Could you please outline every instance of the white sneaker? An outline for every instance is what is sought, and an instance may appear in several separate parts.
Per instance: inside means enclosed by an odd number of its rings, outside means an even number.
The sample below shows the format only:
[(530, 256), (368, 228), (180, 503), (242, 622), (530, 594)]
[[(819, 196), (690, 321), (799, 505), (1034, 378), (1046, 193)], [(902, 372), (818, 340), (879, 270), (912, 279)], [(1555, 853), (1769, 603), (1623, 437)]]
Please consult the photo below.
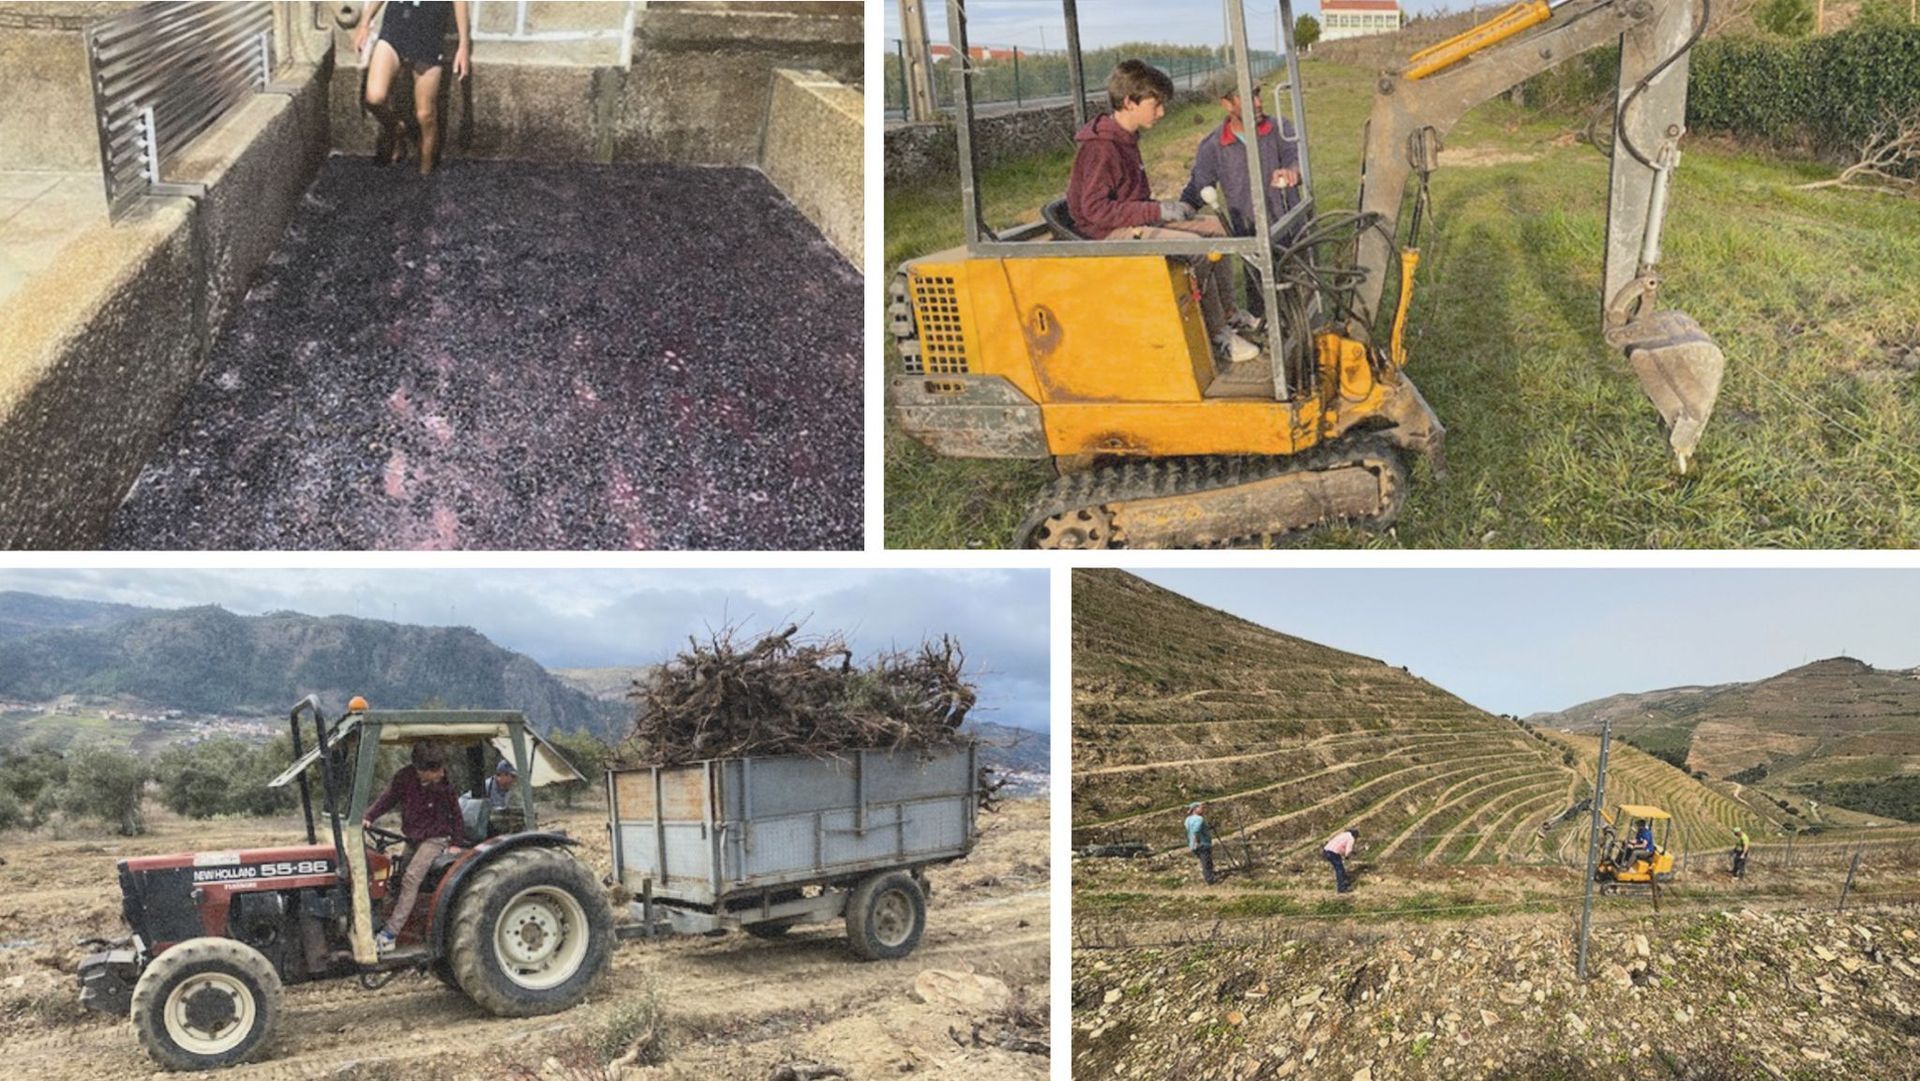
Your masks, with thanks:
[(1261, 328), (1262, 321), (1247, 309), (1236, 309), (1228, 319), (1227, 325), (1235, 330), (1247, 333), (1257, 333)]
[(389, 930), (383, 929), (375, 935), (375, 941), (377, 953), (384, 955), (394, 950), (396, 946), (396, 938)]
[(1215, 335), (1213, 342), (1217, 356), (1233, 363), (1242, 363), (1256, 359), (1260, 351), (1256, 345), (1229, 328), (1221, 331)]

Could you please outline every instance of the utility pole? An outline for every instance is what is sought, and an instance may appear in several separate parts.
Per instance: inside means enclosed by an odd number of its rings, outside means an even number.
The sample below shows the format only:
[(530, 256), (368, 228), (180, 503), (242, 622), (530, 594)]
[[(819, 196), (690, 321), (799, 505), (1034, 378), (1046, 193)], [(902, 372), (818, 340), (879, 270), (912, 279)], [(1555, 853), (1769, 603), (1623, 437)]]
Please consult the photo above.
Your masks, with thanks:
[(900, 0), (902, 31), (905, 42), (905, 81), (907, 93), (908, 119), (916, 123), (934, 121), (937, 117), (936, 98), (934, 92), (932, 63), (925, 11), (925, 0)]
[(1086, 125), (1086, 88), (1079, 34), (1076, 0), (1062, 0), (1066, 28), (1070, 75), (1072, 86), (1074, 122), (1076, 130)]
[(1610, 741), (1611, 717), (1603, 721), (1593, 801), (1590, 817), (1590, 835), (1589, 850), (1585, 866), (1585, 886), (1579, 938), (1577, 969), (1578, 976), (1583, 982), (1588, 976), (1588, 947), (1595, 869), (1597, 863), (1605, 783)]

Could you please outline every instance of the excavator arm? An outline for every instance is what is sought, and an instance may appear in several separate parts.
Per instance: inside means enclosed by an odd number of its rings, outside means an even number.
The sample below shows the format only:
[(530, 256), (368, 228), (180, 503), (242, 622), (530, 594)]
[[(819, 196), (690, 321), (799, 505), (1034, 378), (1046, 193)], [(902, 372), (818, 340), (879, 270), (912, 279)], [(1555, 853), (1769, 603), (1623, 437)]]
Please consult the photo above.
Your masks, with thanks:
[(1380, 214), (1384, 228), (1361, 232), (1356, 261), (1366, 272), (1350, 333), (1369, 334), (1390, 266), (1399, 264), (1402, 286), (1390, 355), (1396, 365), (1405, 361), (1401, 335), (1415, 265), (1423, 199), (1418, 199), (1404, 241), (1398, 227), (1409, 184), (1418, 179), (1423, 197), (1427, 177), (1439, 166), (1442, 140), (1471, 108), (1580, 53), (1618, 41), (1622, 45), (1609, 202), (1601, 330), (1608, 345), (1623, 352), (1666, 424), (1678, 467), (1684, 471), (1714, 407), (1725, 359), (1711, 338), (1685, 313), (1656, 310), (1662, 224), (1684, 124), (1689, 52), (1707, 8), (1688, 0), (1525, 0), (1487, 23), (1413, 56), (1404, 70), (1382, 74), (1366, 130), (1360, 203), (1362, 211)]

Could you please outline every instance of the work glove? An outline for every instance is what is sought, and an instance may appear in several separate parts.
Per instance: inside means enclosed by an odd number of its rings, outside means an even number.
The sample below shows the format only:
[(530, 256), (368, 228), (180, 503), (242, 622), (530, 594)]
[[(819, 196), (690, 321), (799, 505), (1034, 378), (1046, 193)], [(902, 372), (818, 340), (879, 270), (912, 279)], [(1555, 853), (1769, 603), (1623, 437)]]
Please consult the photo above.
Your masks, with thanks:
[(1178, 199), (1159, 202), (1162, 222), (1175, 222), (1191, 220), (1195, 214), (1194, 209), (1183, 201)]

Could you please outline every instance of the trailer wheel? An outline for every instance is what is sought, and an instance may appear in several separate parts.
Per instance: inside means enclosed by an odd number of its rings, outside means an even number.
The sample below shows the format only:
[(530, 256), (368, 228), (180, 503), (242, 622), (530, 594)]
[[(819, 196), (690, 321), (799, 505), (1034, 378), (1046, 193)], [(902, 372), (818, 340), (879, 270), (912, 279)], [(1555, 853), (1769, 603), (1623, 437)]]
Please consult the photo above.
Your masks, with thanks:
[(204, 936), (182, 942), (156, 957), (139, 977), (132, 996), (131, 1013), (138, 1037), (149, 1056), (168, 1070), (208, 1070), (246, 1061), (269, 1040), (280, 1009), (281, 981), (269, 961), (255, 949), (237, 940)]
[(865, 960), (889, 960), (905, 957), (917, 946), (925, 927), (925, 897), (912, 875), (894, 870), (864, 879), (855, 889), (846, 907), (846, 922), (849, 941), (855, 953)]
[(528, 1016), (558, 1012), (576, 1005), (608, 962), (612, 941), (612, 918), (599, 883), (585, 864), (563, 851), (551, 848), (529, 848), (506, 852), (476, 872), (454, 903), (447, 959), (460, 988), (481, 1007), (498, 1016)]

